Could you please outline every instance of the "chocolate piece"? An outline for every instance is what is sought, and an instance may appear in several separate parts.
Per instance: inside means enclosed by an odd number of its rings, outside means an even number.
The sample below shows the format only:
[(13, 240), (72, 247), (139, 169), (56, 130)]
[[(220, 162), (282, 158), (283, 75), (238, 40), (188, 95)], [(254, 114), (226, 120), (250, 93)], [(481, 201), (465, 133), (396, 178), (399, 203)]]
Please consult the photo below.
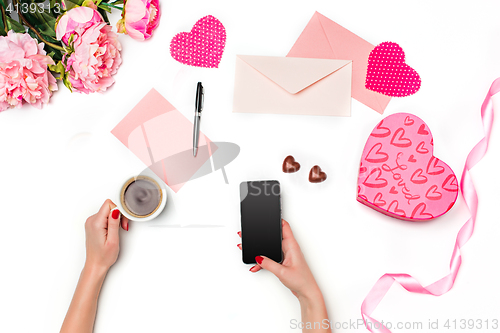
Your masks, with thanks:
[(309, 181), (312, 183), (319, 183), (325, 181), (327, 177), (326, 173), (322, 171), (320, 167), (317, 165), (316, 165), (312, 167), (309, 174)]
[(134, 214), (140, 216), (146, 216), (152, 213), (159, 206), (161, 199), (161, 194), (159, 189), (155, 184), (150, 181), (146, 179), (137, 179), (131, 183), (125, 190), (124, 195), (124, 201), (128, 209)]
[(290, 155), (286, 157), (283, 163), (282, 169), (284, 173), (292, 173), (297, 172), (300, 168), (300, 164), (297, 162), (295, 160), (293, 156)]

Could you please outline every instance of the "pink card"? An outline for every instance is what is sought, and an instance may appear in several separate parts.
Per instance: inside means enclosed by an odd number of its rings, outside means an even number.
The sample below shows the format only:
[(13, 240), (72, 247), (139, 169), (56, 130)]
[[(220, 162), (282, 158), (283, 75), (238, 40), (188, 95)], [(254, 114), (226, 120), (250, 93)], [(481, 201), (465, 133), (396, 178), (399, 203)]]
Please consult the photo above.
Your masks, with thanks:
[(365, 85), (369, 55), (375, 46), (333, 21), (319, 13), (317, 11), (311, 19), (297, 40), (286, 57), (333, 59), (352, 60), (352, 97), (365, 105), (382, 114), (386, 108), (392, 97), (384, 95), (377, 92), (367, 89)]
[(406, 113), (397, 113), (383, 119), (374, 129), (367, 140), (361, 159), (358, 181), (358, 201), (380, 212), (396, 218), (412, 221), (421, 221), (433, 219), (446, 213), (455, 203), (458, 193), (458, 185), (456, 176), (448, 165), (433, 155), (433, 138), (429, 128), (421, 119), (414, 115)]
[(111, 132), (120, 141), (129, 149), (148, 167), (170, 187), (176, 192), (206, 163), (217, 148), (204, 134), (200, 132), (198, 156), (193, 157), (193, 124), (153, 88), (125, 117)]

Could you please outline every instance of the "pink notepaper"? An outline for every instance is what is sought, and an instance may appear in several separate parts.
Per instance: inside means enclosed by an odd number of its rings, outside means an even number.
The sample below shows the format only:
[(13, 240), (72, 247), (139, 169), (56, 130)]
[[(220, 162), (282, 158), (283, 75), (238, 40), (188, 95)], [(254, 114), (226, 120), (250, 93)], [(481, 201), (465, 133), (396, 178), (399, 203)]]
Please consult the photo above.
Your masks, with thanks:
[(177, 193), (180, 189), (205, 163), (209, 163), (210, 156), (218, 149), (204, 134), (200, 132), (198, 156), (193, 157), (193, 124), (153, 88), (125, 117), (111, 132), (120, 141), (129, 149), (149, 168), (173, 190)]

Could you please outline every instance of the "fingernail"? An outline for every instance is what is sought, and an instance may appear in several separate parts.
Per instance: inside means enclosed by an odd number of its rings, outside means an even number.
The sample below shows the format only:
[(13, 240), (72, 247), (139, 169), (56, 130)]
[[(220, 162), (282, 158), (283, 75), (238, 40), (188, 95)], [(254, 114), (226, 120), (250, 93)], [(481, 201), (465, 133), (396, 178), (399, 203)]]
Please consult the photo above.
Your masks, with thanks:
[(237, 246), (240, 250), (241, 248), (241, 244), (237, 244)]
[(118, 209), (114, 209), (116, 210), (113, 210), (112, 214), (112, 218), (114, 219), (118, 219), (120, 214), (120, 213)]
[(240, 231), (238, 232), (237, 233), (241, 238), (241, 231)]
[(126, 231), (130, 230), (129, 229), (129, 225), (127, 222), (126, 227)]
[(262, 256), (256, 256), (255, 259), (256, 261), (259, 265), (262, 264), (263, 258)]
[(256, 267), (254, 266), (252, 267), (251, 267), (249, 271), (253, 272), (252, 269)]

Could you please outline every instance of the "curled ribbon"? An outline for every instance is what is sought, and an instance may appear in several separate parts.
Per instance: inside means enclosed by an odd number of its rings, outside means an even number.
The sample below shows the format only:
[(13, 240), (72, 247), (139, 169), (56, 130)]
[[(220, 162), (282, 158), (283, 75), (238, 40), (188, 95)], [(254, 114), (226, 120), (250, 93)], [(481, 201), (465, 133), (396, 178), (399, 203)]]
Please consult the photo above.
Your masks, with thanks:
[(484, 101), (481, 108), (481, 115), (484, 131), (484, 136), (471, 151), (468, 156), (465, 164), (460, 185), (460, 190), (471, 215), (467, 222), (463, 225), (458, 233), (450, 263), (450, 273), (439, 280), (425, 287), (422, 286), (415, 278), (408, 274), (384, 274), (374, 285), (364, 300), (361, 307), (361, 312), (366, 328), (373, 333), (377, 332), (388, 333), (392, 332), (381, 323), (370, 316), (384, 297), (394, 282), (396, 282), (409, 292), (439, 296), (444, 294), (450, 290), (453, 286), (462, 261), (460, 251), (461, 247), (465, 245), (472, 235), (474, 229), (477, 213), (478, 197), (470, 175), (470, 169), (474, 167), (485, 155), (488, 147), (494, 115), (493, 108), (492, 96), (500, 91), (500, 78), (497, 78), (492, 84)]

